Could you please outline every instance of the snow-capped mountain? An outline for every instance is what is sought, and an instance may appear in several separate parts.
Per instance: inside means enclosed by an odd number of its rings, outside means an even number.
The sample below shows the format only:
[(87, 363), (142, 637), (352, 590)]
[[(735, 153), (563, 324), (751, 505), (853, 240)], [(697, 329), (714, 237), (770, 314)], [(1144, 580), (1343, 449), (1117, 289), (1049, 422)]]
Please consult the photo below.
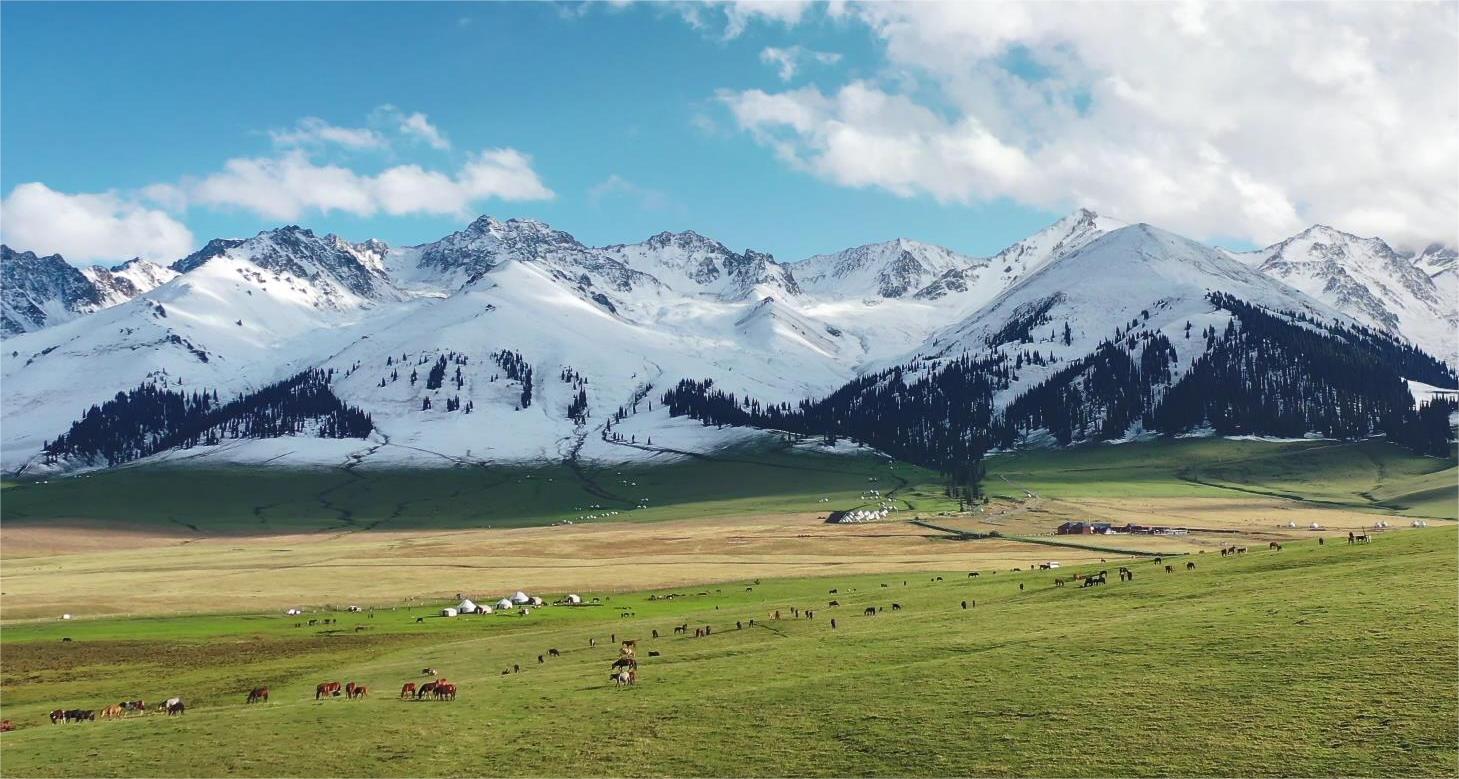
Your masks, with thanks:
[(136, 258), (109, 268), (97, 265), (82, 269), (82, 273), (99, 292), (103, 307), (116, 305), (163, 285), (179, 275), (176, 271), (140, 258)]
[[(962, 359), (992, 360), (1009, 378), (996, 394), (1000, 407), (1064, 369), (1115, 344), (1162, 336), (1174, 344), (1176, 377), (1209, 352), (1236, 317), (1210, 294), (1344, 328), (1363, 321), (1213, 249), (1147, 226), (1129, 226), (1081, 210), (990, 258), (976, 258), (904, 239), (786, 264), (753, 249), (738, 252), (695, 232), (661, 233), (639, 243), (591, 247), (541, 221), (484, 217), (435, 242), (409, 247), (351, 241), (289, 225), (245, 239), (216, 239), (167, 270), (129, 262), (111, 275), (166, 282), (142, 295), (91, 313), (58, 315), (42, 306), (45, 328), (7, 338), (0, 365), (4, 387), (0, 467), (7, 471), (102, 466), (120, 455), (294, 464), (383, 463), (442, 464), (591, 457), (608, 460), (653, 456), (653, 451), (621, 441), (635, 435), (684, 448), (711, 446), (746, 435), (669, 419), (658, 399), (680, 380), (712, 380), (715, 390), (785, 409), (907, 364), (929, 377)], [(212, 426), (145, 438), (207, 444), (158, 454), (130, 443), (133, 427), (109, 428), (106, 415), (141, 416), (113, 399), (140, 386), (164, 393), (212, 393), (251, 409), (262, 403), (295, 403), (293, 410), (248, 428), (265, 429), (282, 417), (304, 426), (278, 439), (233, 438), (240, 426), (198, 412)], [(7, 263), (25, 284), (6, 283), (6, 315), (31, 301), (19, 291), (72, 285), (72, 297), (101, 293), (86, 274), (31, 255), (22, 263)], [(314, 438), (299, 431), (329, 435), (345, 428), (334, 416), (326, 425), (298, 409), (355, 408), (371, 438)], [(91, 407), (108, 403), (90, 427), (69, 432), (65, 454), (40, 454)], [(331, 400), (287, 401), (287, 393), (327, 385)], [(77, 441), (106, 441), (104, 458)], [(1445, 272), (1437, 251), (1423, 261)], [(127, 403), (154, 403), (146, 392)]]
[(1459, 365), (1459, 344), (1455, 334), (1459, 324), (1459, 302), (1453, 294), (1445, 294), (1438, 284), (1453, 278), (1454, 255), (1437, 246), (1420, 258), (1405, 257), (1380, 239), (1359, 237), (1319, 224), (1281, 242), (1254, 252), (1234, 254), (1237, 259), (1314, 297), (1368, 325), (1406, 339), (1453, 365)]
[(1413, 258), (1413, 264), (1429, 276), (1438, 290), (1442, 300), (1448, 301), (1459, 307), (1459, 277), (1459, 251), (1439, 243), (1435, 243), (1428, 246)]
[(661, 232), (640, 243), (602, 247), (602, 251), (636, 270), (652, 275), (667, 286), (687, 294), (699, 293), (725, 301), (737, 301), (768, 296), (793, 296), (802, 293), (797, 280), (787, 266), (776, 261), (771, 255), (750, 249), (738, 254), (717, 241), (690, 231), (676, 233)]
[(99, 266), (77, 269), (58, 255), (39, 257), (32, 252), (16, 252), (0, 244), (0, 301), (4, 304), (0, 317), (0, 336), (10, 336), (43, 328), (119, 304), (162, 285), (177, 275), (174, 271), (139, 258), (108, 268)]

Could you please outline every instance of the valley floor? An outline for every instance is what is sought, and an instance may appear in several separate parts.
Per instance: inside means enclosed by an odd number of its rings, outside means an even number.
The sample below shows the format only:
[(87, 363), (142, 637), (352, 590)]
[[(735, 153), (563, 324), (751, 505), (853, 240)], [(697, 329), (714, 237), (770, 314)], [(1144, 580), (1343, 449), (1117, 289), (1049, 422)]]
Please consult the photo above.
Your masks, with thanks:
[[(1236, 557), (1196, 556), (1196, 570), (1133, 562), (1134, 580), (1088, 588), (1054, 586), (1053, 579), (1105, 567), (1095, 563), (1052, 572), (962, 571), (754, 579), (649, 592), (582, 593), (600, 604), (536, 609), (529, 616), (437, 617), (438, 604), (349, 613), (53, 621), (6, 627), (0, 683), (4, 715), (20, 727), (0, 737), (0, 769), (8, 776), (368, 775), (372, 776), (713, 775), (794, 776), (897, 775), (1240, 775), (1453, 776), (1459, 751), (1456, 734), (1456, 530), (1446, 527), (1389, 533), (1368, 544), (1297, 542)], [(186, 699), (187, 713), (51, 726), (45, 714), (53, 708), (95, 708), (124, 699), (174, 696)], [(460, 687), (456, 701), (398, 701), (401, 683), (426, 681), (420, 669), (432, 666)], [(621, 691), (607, 680), (619, 639), (638, 639), (640, 682)], [(315, 683), (336, 680), (368, 684), (368, 698), (314, 700)], [(272, 688), (268, 704), (245, 705), (246, 691), (260, 684)], [(331, 626), (302, 624), (306, 618), (339, 620)]]

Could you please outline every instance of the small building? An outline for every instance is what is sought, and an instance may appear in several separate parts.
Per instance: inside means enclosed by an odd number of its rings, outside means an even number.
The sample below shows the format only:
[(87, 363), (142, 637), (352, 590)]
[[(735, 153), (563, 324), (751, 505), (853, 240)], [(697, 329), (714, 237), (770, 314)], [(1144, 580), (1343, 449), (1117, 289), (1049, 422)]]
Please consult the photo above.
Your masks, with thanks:
[(1062, 535), (1083, 535), (1095, 533), (1094, 525), (1083, 522), (1070, 521), (1062, 524), (1057, 528), (1057, 534)]
[(443, 608), (440, 613), (440, 616), (445, 617), (454, 617), (458, 616), (458, 610), (454, 608)]

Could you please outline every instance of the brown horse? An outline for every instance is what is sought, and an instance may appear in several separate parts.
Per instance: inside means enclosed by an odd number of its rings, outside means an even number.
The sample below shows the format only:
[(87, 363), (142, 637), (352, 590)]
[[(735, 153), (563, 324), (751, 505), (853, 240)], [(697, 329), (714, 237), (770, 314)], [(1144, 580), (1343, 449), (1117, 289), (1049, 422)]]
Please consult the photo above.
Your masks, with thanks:
[(454, 700), (456, 696), (456, 685), (449, 683), (439, 683), (435, 686), (434, 695), (437, 700)]
[(115, 704), (102, 709), (99, 716), (104, 719), (108, 719), (119, 718), (123, 716), (124, 710), (120, 704)]
[(416, 685), (412, 682), (408, 682), (403, 685), (400, 694), (400, 698), (404, 699), (408, 697), (413, 697), (416, 692)]
[(269, 687), (256, 687), (251, 690), (247, 698), (247, 704), (252, 704), (262, 702), (267, 702), (269, 698)]
[(316, 685), (316, 701), (323, 697), (334, 697), (339, 695), (341, 690), (341, 686), (339, 682), (327, 682)]
[(359, 699), (367, 696), (368, 692), (367, 686), (363, 685), (356, 685), (352, 684), (351, 689), (348, 694), (348, 699)]

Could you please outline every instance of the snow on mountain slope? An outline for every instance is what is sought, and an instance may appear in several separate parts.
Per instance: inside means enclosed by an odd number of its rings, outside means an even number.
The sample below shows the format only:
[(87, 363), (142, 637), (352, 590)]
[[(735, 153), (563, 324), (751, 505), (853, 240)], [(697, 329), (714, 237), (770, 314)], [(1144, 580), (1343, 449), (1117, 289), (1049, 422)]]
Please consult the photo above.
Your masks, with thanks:
[(41, 257), (32, 252), (15, 252), (7, 246), (0, 245), (0, 335), (10, 336), (35, 330), (89, 313), (103, 307), (102, 295), (91, 281), (79, 270), (68, 263), (59, 255)]
[(1440, 300), (1450, 301), (1454, 306), (1459, 306), (1459, 251), (1441, 244), (1436, 243), (1428, 246), (1413, 259), (1413, 264), (1428, 275), (1440, 294)]
[(163, 285), (179, 275), (176, 271), (139, 258), (135, 258), (127, 262), (110, 268), (93, 266), (81, 270), (82, 274), (97, 288), (104, 307), (116, 305)]
[(907, 239), (865, 245), (830, 254), (816, 255), (792, 264), (791, 269), (802, 288), (812, 295), (840, 298), (867, 297), (898, 298), (910, 295), (950, 271), (957, 271), (979, 264), (979, 260), (941, 247)]
[[(1459, 346), (1455, 334), (1459, 324), (1459, 300), (1441, 290), (1428, 271), (1376, 238), (1360, 238), (1319, 224), (1281, 242), (1257, 251), (1232, 255), (1263, 272), (1322, 301), (1372, 327), (1402, 337), (1452, 365), (1459, 365)], [(1442, 283), (1445, 259), (1441, 249), (1423, 261), (1437, 266)], [(1452, 278), (1452, 256), (1448, 266)]]
[[(37, 453), (43, 441), (60, 433), (88, 407), (147, 381), (162, 387), (212, 389), (225, 396), (266, 384), (318, 363), (353, 340), (413, 312), (386, 280), (372, 275), (307, 231), (284, 228), (231, 244), (224, 251), (200, 258), (184, 275), (140, 297), (76, 320), (6, 340), (0, 359), (5, 434), (0, 444), (0, 465), (10, 471)], [(362, 297), (351, 286), (376, 297)]]
[(729, 301), (756, 299), (767, 296), (793, 296), (801, 293), (798, 283), (788, 267), (776, 261), (771, 255), (747, 249), (744, 253), (735, 253), (719, 242), (690, 231), (676, 233), (662, 232), (640, 243), (603, 246), (602, 251), (634, 269), (651, 275), (670, 288), (687, 295), (706, 295)]
[[(337, 463), (446, 465), (459, 462), (559, 459), (580, 451), (599, 459), (652, 456), (615, 440), (617, 427), (648, 437), (656, 426), (686, 427), (650, 411), (666, 387), (682, 379), (712, 379), (717, 388), (771, 404), (824, 396), (859, 375), (921, 355), (938, 359), (996, 349), (1013, 359), (1036, 351), (1053, 364), (1023, 365), (1007, 398), (1120, 334), (1145, 331), (1167, 334), (1179, 353), (1181, 371), (1204, 347), (1201, 330), (1225, 327), (1231, 315), (1208, 304), (1205, 293), (1220, 290), (1252, 303), (1333, 319), (1339, 313), (1224, 253), (1144, 225), (1130, 227), (1082, 210), (990, 258), (978, 259), (908, 240), (877, 244), (808, 260), (812, 283), (802, 277), (804, 263), (781, 264), (765, 253), (737, 252), (695, 232), (661, 233), (639, 243), (595, 248), (539, 221), (483, 217), (439, 241), (400, 249), (286, 226), (248, 239), (218, 239), (171, 266), (180, 276), (125, 303), (6, 341), (0, 371), (4, 387), (0, 466), (8, 472), (34, 460), (43, 443), (61, 433), (91, 405), (147, 382), (173, 389), (215, 390), (225, 399), (313, 368), (334, 369), (334, 394), (372, 415), (377, 433), (368, 441), (229, 442), (157, 456), (188, 461)], [(747, 433), (706, 429), (677, 437), (705, 443), (738, 441)], [(47, 283), (70, 273), (31, 255), (31, 275)], [(1410, 263), (1453, 273), (1438, 251)], [(115, 274), (170, 275), (162, 269), (122, 266)], [(638, 411), (609, 427), (618, 410), (638, 400)]]
[(1028, 365), (1020, 373), (1020, 380), (998, 396), (1002, 404), (1061, 369), (1063, 364), (1094, 352), (1101, 342), (1141, 332), (1162, 333), (1174, 343), (1179, 359), (1174, 373), (1182, 373), (1205, 348), (1198, 334), (1209, 326), (1223, 331), (1231, 315), (1211, 305), (1205, 294), (1215, 291), (1229, 293), (1244, 301), (1274, 309), (1304, 313), (1319, 320), (1352, 323), (1327, 306), (1239, 262), (1220, 251), (1148, 225), (1138, 224), (1112, 231), (1050, 261), (966, 319), (933, 335), (916, 353), (935, 360), (996, 351), (1012, 356), (1034, 352), (1054, 360), (1048, 365)]

